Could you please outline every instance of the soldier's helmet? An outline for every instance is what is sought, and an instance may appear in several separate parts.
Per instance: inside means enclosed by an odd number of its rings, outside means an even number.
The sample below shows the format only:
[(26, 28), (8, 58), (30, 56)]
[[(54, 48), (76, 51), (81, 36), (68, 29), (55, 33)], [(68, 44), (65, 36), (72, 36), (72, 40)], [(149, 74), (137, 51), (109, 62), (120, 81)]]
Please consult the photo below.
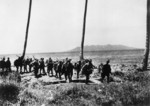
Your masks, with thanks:
[(110, 61), (111, 60), (107, 60), (106, 63), (108, 64)]

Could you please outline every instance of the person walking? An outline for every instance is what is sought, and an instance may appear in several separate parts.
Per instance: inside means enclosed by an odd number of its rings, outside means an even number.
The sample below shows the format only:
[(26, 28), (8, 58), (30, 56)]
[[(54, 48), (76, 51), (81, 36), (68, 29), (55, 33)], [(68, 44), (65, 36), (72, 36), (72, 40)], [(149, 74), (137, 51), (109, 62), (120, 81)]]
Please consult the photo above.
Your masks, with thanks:
[(103, 66), (101, 75), (102, 81), (101, 79), (102, 83), (106, 75), (107, 79), (107, 83), (109, 83), (110, 76), (111, 70), (111, 66), (109, 64), (110, 60), (107, 60), (105, 65)]
[(11, 65), (10, 58), (8, 56), (6, 63), (6, 70), (10, 72), (11, 72)]
[(86, 62), (84, 66), (82, 67), (82, 71), (81, 71), (84, 76), (85, 74), (86, 78), (85, 83), (88, 84), (91, 73), (92, 75), (93, 69), (96, 67), (92, 64), (92, 60), (90, 59), (91, 60), (86, 60)]

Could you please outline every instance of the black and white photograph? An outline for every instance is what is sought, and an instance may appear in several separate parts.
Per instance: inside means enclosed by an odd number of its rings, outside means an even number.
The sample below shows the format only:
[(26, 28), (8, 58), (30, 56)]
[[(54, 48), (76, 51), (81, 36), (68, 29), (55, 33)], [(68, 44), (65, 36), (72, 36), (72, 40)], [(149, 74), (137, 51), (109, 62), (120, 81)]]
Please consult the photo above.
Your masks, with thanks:
[(0, 0), (0, 106), (150, 106), (150, 0)]

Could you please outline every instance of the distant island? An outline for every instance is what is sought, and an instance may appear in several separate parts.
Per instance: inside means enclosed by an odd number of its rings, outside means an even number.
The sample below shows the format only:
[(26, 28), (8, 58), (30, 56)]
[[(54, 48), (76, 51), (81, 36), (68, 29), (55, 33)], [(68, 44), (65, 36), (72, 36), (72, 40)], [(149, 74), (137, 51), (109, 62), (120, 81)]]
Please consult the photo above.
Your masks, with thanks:
[[(84, 46), (84, 51), (104, 51), (117, 50), (131, 50), (140, 49), (138, 48), (130, 47), (122, 45), (113, 45), (107, 44), (109, 45), (88, 45)], [(75, 52), (80, 51), (80, 47), (77, 47), (75, 48), (69, 51), (71, 52)]]

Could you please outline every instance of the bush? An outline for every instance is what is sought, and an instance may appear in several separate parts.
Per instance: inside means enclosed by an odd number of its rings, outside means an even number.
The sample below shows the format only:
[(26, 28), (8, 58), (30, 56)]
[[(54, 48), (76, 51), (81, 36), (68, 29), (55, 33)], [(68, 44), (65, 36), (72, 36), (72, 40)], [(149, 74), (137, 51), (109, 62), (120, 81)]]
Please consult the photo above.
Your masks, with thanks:
[(124, 77), (124, 80), (127, 81), (134, 82), (138, 82), (145, 85), (146, 84), (147, 85), (149, 83), (150, 79), (150, 75), (146, 73), (142, 72), (138, 72), (134, 71), (136, 72), (127, 72)]
[(21, 100), (19, 104), (22, 106), (28, 106), (29, 105), (36, 106), (36, 103), (40, 102), (38, 101), (39, 99), (33, 92), (26, 89), (27, 90), (22, 91), (21, 95), (20, 93), (20, 98)]
[(5, 82), (11, 82), (20, 83), (21, 82), (21, 78), (20, 73), (16, 72), (0, 72), (0, 76), (4, 83)]
[(8, 102), (16, 103), (17, 102), (20, 89), (21, 88), (16, 85), (12, 83), (3, 83), (1, 84), (0, 85), (0, 100), (3, 102), (10, 101)]
[(16, 72), (13, 72), (8, 74), (9, 81), (14, 81), (18, 83), (22, 82), (21, 81), (21, 78), (20, 73)]
[(124, 106), (132, 105), (135, 106), (141, 104), (149, 103), (150, 97), (150, 87), (144, 86), (137, 82), (138, 83), (129, 82), (125, 82), (121, 84), (112, 83), (108, 85), (107, 84), (103, 90), (103, 95), (107, 95), (105, 97), (106, 100), (108, 100), (107, 97), (111, 97), (113, 101), (113, 103), (120, 103)]
[(85, 86), (77, 85), (74, 86), (73, 84), (73, 87), (62, 90), (58, 93), (54, 95), (54, 99), (51, 101), (49, 101), (49, 105), (64, 106), (64, 105), (67, 106), (69, 105), (70, 106), (70, 105), (75, 106), (82, 106), (91, 104), (91, 99), (93, 99), (91, 93), (89, 92), (87, 92), (87, 90)]

